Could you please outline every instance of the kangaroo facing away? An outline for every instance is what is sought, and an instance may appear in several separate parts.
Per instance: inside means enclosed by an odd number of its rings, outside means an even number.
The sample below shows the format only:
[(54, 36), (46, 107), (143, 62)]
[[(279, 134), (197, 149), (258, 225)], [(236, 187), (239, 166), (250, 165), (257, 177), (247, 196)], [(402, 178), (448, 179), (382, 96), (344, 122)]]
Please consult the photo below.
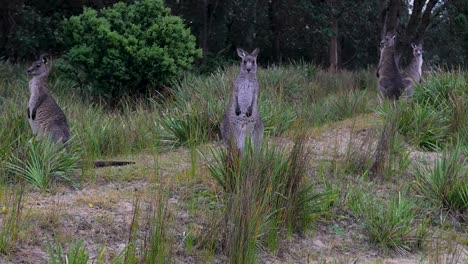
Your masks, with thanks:
[(243, 153), (247, 136), (250, 136), (256, 148), (259, 149), (262, 143), (263, 137), (264, 125), (258, 109), (258, 105), (259, 87), (256, 74), (257, 70), (257, 65), (256, 61), (260, 49), (256, 49), (250, 54), (239, 48), (238, 47), (237, 53), (241, 59), (240, 68), (240, 72), (233, 84), (231, 97), (223, 118), (221, 126), (221, 135), (226, 144), (230, 147), (235, 144), (239, 152)]
[[(27, 73), (31, 78), (29, 84), (30, 96), (27, 111), (28, 120), (33, 132), (38, 138), (49, 137), (55, 143), (64, 144), (70, 139), (70, 128), (65, 115), (57, 103), (48, 91), (48, 80), (49, 74), (48, 59), (46, 55), (41, 55), (38, 61), (35, 61), (30, 68), (28, 68)], [(117, 166), (121, 166), (130, 164), (134, 164), (134, 162), (111, 161), (94, 161), (94, 167)]]
[(387, 34), (381, 42), (380, 44), (381, 48), (381, 52), (380, 59), (377, 71), (378, 83), (378, 89), (379, 99), (382, 101), (383, 98), (389, 98), (393, 100), (398, 100), (402, 93), (405, 87), (404, 87), (402, 75), (396, 63), (395, 58), (395, 50), (394, 46), (395, 42), (395, 35), (391, 35), (387, 33)]
[(423, 51), (422, 44), (417, 45), (412, 42), (411, 46), (413, 50), (413, 57), (411, 62), (404, 71), (405, 78), (404, 79), (405, 91), (403, 92), (403, 96), (410, 96), (414, 94), (414, 88), (415, 84), (421, 82), (423, 58), (422, 59)]

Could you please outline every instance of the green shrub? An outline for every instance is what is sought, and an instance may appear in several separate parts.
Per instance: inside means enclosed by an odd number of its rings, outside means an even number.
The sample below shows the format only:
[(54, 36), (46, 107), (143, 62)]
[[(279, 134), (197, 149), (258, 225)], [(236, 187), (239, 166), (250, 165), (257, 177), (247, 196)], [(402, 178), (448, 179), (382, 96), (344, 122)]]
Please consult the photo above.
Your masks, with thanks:
[[(128, 94), (142, 93), (169, 83), (182, 74), (184, 70), (190, 68), (194, 58), (199, 57), (201, 52), (195, 46), (195, 38), (184, 25), (182, 20), (178, 17), (170, 15), (170, 10), (164, 7), (163, 0), (142, 0), (132, 4), (118, 3), (109, 8), (97, 11), (86, 7), (83, 14), (66, 19), (64, 23), (64, 44), (67, 49), (58, 68), (82, 85), (81, 90), (87, 83), (88, 94), (113, 98)], [(81, 80), (85, 80), (84, 84)]]

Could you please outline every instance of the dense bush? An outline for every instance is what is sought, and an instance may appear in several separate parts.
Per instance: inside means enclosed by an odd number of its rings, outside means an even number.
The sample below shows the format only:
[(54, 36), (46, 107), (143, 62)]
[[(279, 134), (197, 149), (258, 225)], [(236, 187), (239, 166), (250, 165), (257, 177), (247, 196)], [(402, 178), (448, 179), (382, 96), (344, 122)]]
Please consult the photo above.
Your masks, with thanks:
[(88, 8), (84, 10), (83, 14), (66, 19), (64, 23), (64, 44), (67, 50), (58, 66), (59, 69), (80, 83), (80, 88), (87, 87), (83, 92), (108, 98), (115, 98), (123, 95), (147, 92), (151, 88), (156, 88), (168, 83), (175, 78), (180, 76), (183, 70), (190, 68), (194, 58), (200, 56), (200, 52), (195, 46), (195, 38), (185, 26), (180, 18), (170, 15), (170, 10), (164, 7), (163, 0), (142, 0), (134, 4), (118, 3), (109, 8), (98, 11)]

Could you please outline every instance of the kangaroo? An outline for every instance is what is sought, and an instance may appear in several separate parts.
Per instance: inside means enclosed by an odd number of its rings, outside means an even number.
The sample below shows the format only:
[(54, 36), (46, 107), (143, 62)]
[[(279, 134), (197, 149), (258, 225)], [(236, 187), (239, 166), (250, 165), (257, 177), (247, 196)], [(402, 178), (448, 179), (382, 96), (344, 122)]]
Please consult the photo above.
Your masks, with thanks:
[[(70, 128), (64, 113), (52, 96), (48, 93), (48, 79), (50, 70), (48, 66), (48, 57), (42, 54), (37, 62), (36, 60), (29, 69), (28, 67), (27, 73), (31, 78), (29, 84), (30, 96), (27, 111), (27, 115), (29, 123), (33, 132), (38, 138), (49, 137), (55, 143), (64, 144), (70, 139)], [(111, 161), (94, 161), (94, 167), (117, 166), (121, 166), (130, 164), (134, 164), (134, 162)]]
[(52, 96), (49, 95), (48, 88), (48, 79), (49, 75), (48, 60), (46, 56), (42, 55), (39, 60), (33, 63), (31, 67), (27, 70), (27, 74), (32, 77), (29, 83), (30, 97), (27, 110), (28, 120), (34, 134), (40, 137), (47, 135), (51, 137), (52, 141), (56, 143), (66, 143), (70, 137), (70, 129), (65, 115)]
[(378, 83), (378, 88), (379, 98), (381, 102), (383, 98), (389, 98), (393, 100), (398, 100), (402, 93), (405, 87), (404, 86), (402, 75), (396, 63), (395, 58), (395, 50), (394, 46), (395, 42), (395, 35), (391, 35), (387, 34), (381, 42), (380, 44), (381, 52), (380, 59), (377, 71)]
[(423, 53), (422, 44), (417, 45), (412, 42), (411, 46), (413, 50), (413, 58), (411, 62), (404, 71), (405, 76), (404, 80), (405, 90), (403, 93), (404, 96), (410, 96), (414, 94), (414, 88), (415, 84), (421, 82), (423, 60), (422, 55)]
[(241, 59), (240, 68), (240, 72), (237, 78), (233, 83), (231, 98), (224, 114), (221, 126), (221, 135), (225, 142), (229, 147), (235, 143), (238, 151), (243, 154), (246, 136), (250, 136), (257, 149), (259, 149), (263, 140), (264, 125), (258, 109), (258, 103), (259, 87), (256, 74), (257, 70), (257, 66), (256, 59), (260, 49), (256, 49), (250, 54), (239, 48), (238, 47), (237, 53)]

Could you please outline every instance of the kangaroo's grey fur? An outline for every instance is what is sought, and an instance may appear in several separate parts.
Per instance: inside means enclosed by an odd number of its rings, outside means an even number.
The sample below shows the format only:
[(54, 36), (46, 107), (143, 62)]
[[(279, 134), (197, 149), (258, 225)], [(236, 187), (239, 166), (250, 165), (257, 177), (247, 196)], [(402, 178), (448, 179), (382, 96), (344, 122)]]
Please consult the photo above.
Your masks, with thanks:
[(417, 45), (413, 43), (411, 44), (413, 51), (413, 58), (411, 62), (404, 71), (405, 78), (404, 79), (405, 91), (403, 92), (403, 96), (410, 96), (414, 94), (414, 88), (415, 84), (421, 82), (423, 58), (422, 57), (423, 53), (422, 44)]
[(259, 87), (256, 74), (257, 70), (257, 66), (256, 59), (260, 49), (256, 49), (250, 54), (238, 48), (237, 53), (241, 58), (240, 73), (234, 82), (230, 101), (224, 114), (221, 126), (221, 135), (227, 145), (235, 144), (238, 149), (242, 154), (245, 146), (245, 139), (250, 136), (255, 146), (259, 149), (263, 140), (264, 125), (258, 110), (258, 103)]
[(32, 77), (29, 83), (30, 97), (27, 112), (28, 116), (28, 120), (34, 134), (35, 134), (39, 137), (50, 136), (53, 142), (59, 143), (65, 143), (70, 137), (70, 129), (65, 115), (52, 96), (48, 93), (48, 83), (49, 69), (47, 65), (48, 61), (47, 57), (43, 55), (39, 60), (34, 62), (31, 67), (27, 71), (28, 75)]
[(379, 64), (377, 71), (378, 83), (378, 91), (380, 99), (389, 98), (393, 100), (398, 100), (405, 88), (402, 75), (396, 63), (395, 58), (395, 50), (394, 46), (395, 42), (395, 35), (391, 35), (387, 34), (381, 42), (381, 52)]
[[(30, 97), (27, 112), (29, 122), (34, 134), (35, 134), (40, 138), (45, 136), (50, 137), (53, 142), (58, 143), (66, 143), (70, 137), (70, 129), (65, 115), (54, 99), (48, 94), (48, 74), (49, 76), (48, 59), (46, 56), (42, 55), (39, 60), (33, 63), (31, 67), (27, 71), (28, 75), (32, 77), (29, 83)], [(94, 161), (93, 164), (95, 168), (110, 166), (122, 166), (132, 164), (135, 162), (119, 161)]]

